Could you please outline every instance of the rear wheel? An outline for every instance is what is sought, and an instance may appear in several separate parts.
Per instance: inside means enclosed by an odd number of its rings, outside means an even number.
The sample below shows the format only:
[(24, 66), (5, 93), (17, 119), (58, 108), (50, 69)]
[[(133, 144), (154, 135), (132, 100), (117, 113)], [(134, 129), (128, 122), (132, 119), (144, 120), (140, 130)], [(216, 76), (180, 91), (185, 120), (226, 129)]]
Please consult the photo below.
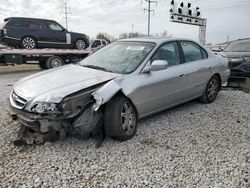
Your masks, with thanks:
[(220, 83), (221, 85), (219, 77), (217, 75), (213, 75), (215, 76), (212, 76), (208, 82), (208, 83), (205, 90), (203, 94), (199, 99), (202, 103), (210, 103), (214, 102), (214, 101), (216, 98), (220, 89)]
[(33, 49), (37, 47), (37, 45), (36, 40), (32, 37), (27, 36), (29, 37), (24, 37), (21, 41), (21, 47), (27, 49)]
[(53, 56), (49, 58), (48, 58), (46, 62), (46, 68), (51, 69), (49, 68), (54, 68), (64, 65), (64, 61), (61, 57), (57, 56)]
[(105, 122), (105, 134), (108, 136), (117, 140), (123, 141), (127, 140), (131, 138), (135, 135), (137, 127), (137, 116), (136, 111), (133, 105), (126, 97), (119, 95), (115, 97), (106, 105), (105, 110), (105, 118), (104, 116)]

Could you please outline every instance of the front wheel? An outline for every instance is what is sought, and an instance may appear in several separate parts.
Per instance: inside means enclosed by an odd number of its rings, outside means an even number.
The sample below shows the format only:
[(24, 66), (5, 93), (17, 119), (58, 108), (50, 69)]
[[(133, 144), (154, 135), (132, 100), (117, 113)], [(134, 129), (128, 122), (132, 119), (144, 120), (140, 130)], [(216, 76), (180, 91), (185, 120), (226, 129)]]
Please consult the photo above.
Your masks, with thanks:
[(205, 90), (203, 94), (199, 99), (202, 103), (210, 103), (214, 102), (214, 101), (216, 98), (220, 89), (220, 80), (218, 76), (217, 75), (213, 75), (215, 76), (212, 76), (208, 82), (208, 83)]
[(136, 111), (132, 103), (126, 97), (119, 95), (115, 97), (106, 105), (104, 115), (106, 116), (104, 117), (105, 123), (105, 134), (110, 137), (117, 140), (123, 141), (127, 140), (131, 138), (135, 135), (137, 127), (137, 116)]
[(83, 39), (78, 39), (75, 41), (74, 48), (76, 49), (83, 50), (87, 48), (87, 42)]

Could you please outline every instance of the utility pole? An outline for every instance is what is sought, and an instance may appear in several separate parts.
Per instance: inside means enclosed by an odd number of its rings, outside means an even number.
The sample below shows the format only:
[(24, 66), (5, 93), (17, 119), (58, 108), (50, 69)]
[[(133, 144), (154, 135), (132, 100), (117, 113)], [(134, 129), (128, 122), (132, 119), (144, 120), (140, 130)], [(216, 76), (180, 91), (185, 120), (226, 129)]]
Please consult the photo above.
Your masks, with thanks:
[(134, 24), (132, 24), (132, 34), (131, 34), (133, 38), (134, 28)]
[(67, 4), (67, 0), (66, 0), (64, 6), (64, 11), (61, 12), (65, 15), (64, 17), (65, 19), (66, 29), (68, 29), (68, 19), (70, 14), (71, 16), (71, 12), (69, 12), (70, 9), (68, 5)]
[(157, 5), (157, 1), (149, 0), (143, 0), (146, 1), (148, 4), (148, 9), (144, 8), (144, 14), (146, 10), (148, 13), (148, 37), (150, 34), (150, 23), (151, 19), (150, 21), (151, 16), (151, 12), (155, 13), (155, 10), (151, 10), (151, 4), (154, 3)]

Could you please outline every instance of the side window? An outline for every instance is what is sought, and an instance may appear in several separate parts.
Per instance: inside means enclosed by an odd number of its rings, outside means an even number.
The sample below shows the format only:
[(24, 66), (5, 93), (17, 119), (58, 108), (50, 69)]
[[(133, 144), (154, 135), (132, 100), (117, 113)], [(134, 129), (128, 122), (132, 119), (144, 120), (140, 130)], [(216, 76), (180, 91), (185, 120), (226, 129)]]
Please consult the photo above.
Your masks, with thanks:
[(101, 45), (101, 42), (99, 40), (95, 40), (91, 46), (93, 48), (95, 48)]
[(63, 28), (57, 23), (53, 21), (47, 21), (47, 23), (50, 29), (54, 31), (63, 31)]
[(43, 29), (43, 25), (39, 23), (34, 22), (30, 22), (29, 27), (30, 29), (41, 30)]
[(201, 50), (200, 46), (199, 46), (196, 44), (192, 42), (186, 41), (182, 41), (181, 44), (181, 48), (182, 46), (184, 56), (185, 62), (195, 61), (203, 59), (202, 56)]
[(206, 51), (202, 48), (201, 49), (202, 55), (203, 59), (209, 58), (208, 57), (208, 55)]
[(102, 41), (102, 44), (105, 45), (106, 45), (105, 41)]
[(180, 57), (177, 43), (175, 42), (169, 42), (171, 43), (167, 43), (158, 48), (157, 50), (151, 59), (151, 62), (155, 60), (167, 60), (168, 64), (168, 66), (171, 66), (180, 64)]
[(15, 20), (17, 21), (14, 20), (10, 20), (12, 21), (8, 22), (8, 26), (17, 27), (24, 28), (28, 28), (29, 26), (29, 22), (27, 21), (23, 21)]

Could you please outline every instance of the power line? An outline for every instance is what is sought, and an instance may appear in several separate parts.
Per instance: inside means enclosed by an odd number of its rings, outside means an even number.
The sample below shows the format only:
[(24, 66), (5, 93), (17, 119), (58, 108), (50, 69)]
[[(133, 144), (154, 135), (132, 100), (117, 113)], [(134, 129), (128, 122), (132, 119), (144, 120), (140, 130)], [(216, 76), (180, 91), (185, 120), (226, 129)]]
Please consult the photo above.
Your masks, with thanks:
[(148, 9), (144, 8), (144, 14), (146, 10), (148, 13), (148, 37), (150, 34), (150, 23), (151, 19), (150, 21), (151, 13), (151, 12), (156, 13), (154, 12), (156, 11), (151, 9), (151, 4), (154, 3), (157, 5), (157, 1), (149, 0), (143, 0), (146, 1), (148, 4)]

